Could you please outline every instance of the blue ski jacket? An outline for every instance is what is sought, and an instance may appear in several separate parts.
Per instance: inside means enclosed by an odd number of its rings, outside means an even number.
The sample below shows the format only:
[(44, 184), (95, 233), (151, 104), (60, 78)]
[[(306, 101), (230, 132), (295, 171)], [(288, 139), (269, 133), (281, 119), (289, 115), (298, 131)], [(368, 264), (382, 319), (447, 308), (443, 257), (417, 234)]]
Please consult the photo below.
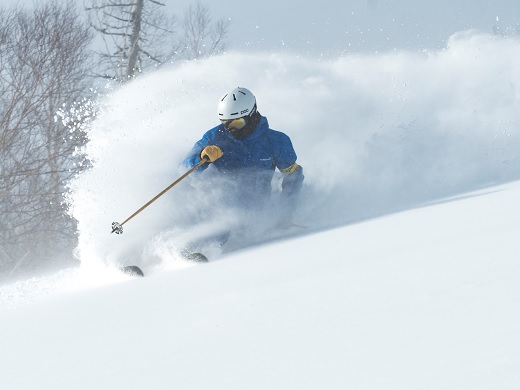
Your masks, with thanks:
[[(184, 162), (185, 166), (192, 167), (200, 162), (200, 153), (206, 146), (213, 145), (219, 146), (223, 152), (223, 156), (211, 164), (219, 173), (229, 179), (226, 183), (232, 183), (234, 187), (229, 189), (234, 202), (248, 208), (253, 207), (260, 208), (265, 206), (271, 195), (271, 183), (276, 167), (282, 174), (282, 192), (280, 200), (287, 218), (291, 215), (295, 208), (298, 195), (301, 189), (304, 178), (302, 167), (296, 163), (297, 157), (289, 137), (284, 133), (270, 129), (267, 119), (263, 115), (253, 133), (242, 141), (236, 139), (225, 129), (223, 125), (219, 125), (206, 132), (203, 136), (194, 146), (191, 152)], [(203, 164), (198, 170), (204, 171), (210, 164)]]

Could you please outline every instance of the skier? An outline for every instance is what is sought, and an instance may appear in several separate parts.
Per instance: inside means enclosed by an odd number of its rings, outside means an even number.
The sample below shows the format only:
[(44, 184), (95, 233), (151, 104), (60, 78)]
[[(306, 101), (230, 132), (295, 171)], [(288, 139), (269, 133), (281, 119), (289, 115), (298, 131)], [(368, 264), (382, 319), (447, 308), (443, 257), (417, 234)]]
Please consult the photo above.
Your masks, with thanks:
[[(221, 123), (207, 132), (203, 136), (194, 146), (191, 152), (184, 162), (184, 165), (191, 168), (198, 164), (203, 158), (209, 162), (201, 166), (198, 171), (203, 171), (212, 166), (212, 177), (219, 176), (225, 179), (217, 182), (226, 187), (224, 191), (229, 205), (251, 211), (256, 210), (256, 216), (265, 215), (266, 208), (275, 209), (277, 218), (273, 224), (280, 228), (289, 228), (292, 224), (292, 219), (304, 178), (302, 167), (296, 163), (297, 157), (289, 137), (284, 133), (270, 129), (267, 119), (258, 112), (256, 99), (249, 89), (238, 87), (223, 96), (218, 103), (218, 117)], [(282, 173), (281, 193), (275, 204), (270, 203), (272, 189), (271, 183), (276, 168)]]

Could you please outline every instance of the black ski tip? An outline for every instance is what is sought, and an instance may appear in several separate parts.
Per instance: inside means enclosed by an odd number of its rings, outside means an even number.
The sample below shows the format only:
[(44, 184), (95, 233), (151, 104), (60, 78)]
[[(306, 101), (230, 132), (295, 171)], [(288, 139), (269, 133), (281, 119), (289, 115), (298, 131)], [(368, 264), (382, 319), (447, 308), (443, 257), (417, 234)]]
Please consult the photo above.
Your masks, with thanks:
[(183, 255), (183, 258), (189, 261), (201, 263), (205, 263), (209, 262), (207, 257), (201, 253), (189, 253)]
[(124, 273), (131, 276), (135, 276), (144, 277), (144, 273), (143, 272), (139, 267), (134, 265), (132, 265), (128, 266), (120, 267), (120, 270)]

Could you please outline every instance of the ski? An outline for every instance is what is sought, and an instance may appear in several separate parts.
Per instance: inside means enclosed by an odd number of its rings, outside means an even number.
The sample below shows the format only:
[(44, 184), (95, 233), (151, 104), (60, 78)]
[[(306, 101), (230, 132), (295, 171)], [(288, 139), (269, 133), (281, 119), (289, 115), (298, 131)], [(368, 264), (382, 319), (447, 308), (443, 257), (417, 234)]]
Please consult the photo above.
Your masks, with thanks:
[(133, 276), (144, 277), (144, 274), (140, 267), (139, 267), (135, 265), (131, 265), (129, 266), (124, 266), (119, 268), (120, 271), (130, 276)]
[(205, 263), (209, 262), (208, 258), (204, 255), (202, 253), (194, 252), (193, 253), (183, 252), (182, 254), (181, 252), (181, 257), (185, 260), (192, 262), (203, 263)]
[[(207, 257), (201, 253), (197, 252), (190, 253), (186, 252), (181, 254), (181, 257), (185, 260), (190, 262), (201, 263), (208, 263), (209, 261)], [(131, 265), (127, 266), (119, 267), (120, 271), (130, 276), (143, 277), (145, 276), (141, 268), (135, 265)]]

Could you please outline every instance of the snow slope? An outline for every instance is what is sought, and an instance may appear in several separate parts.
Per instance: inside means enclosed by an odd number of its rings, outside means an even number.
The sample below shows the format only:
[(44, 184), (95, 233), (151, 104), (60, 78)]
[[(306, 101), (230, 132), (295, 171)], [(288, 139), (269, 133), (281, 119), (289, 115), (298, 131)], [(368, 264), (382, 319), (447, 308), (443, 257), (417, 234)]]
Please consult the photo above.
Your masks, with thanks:
[[(0, 332), (4, 335), (0, 352), (0, 388), (5, 389), (210, 389), (442, 389), (518, 389), (520, 385), (520, 288), (518, 282), (520, 275), (518, 228), (520, 181), (441, 203), (303, 237), (245, 250), (213, 263), (157, 273), (149, 277), (66, 294), (62, 292), (34, 303), (19, 303), (17, 307), (4, 307), (0, 312)], [(78, 274), (72, 278), (85, 282), (90, 276)]]

